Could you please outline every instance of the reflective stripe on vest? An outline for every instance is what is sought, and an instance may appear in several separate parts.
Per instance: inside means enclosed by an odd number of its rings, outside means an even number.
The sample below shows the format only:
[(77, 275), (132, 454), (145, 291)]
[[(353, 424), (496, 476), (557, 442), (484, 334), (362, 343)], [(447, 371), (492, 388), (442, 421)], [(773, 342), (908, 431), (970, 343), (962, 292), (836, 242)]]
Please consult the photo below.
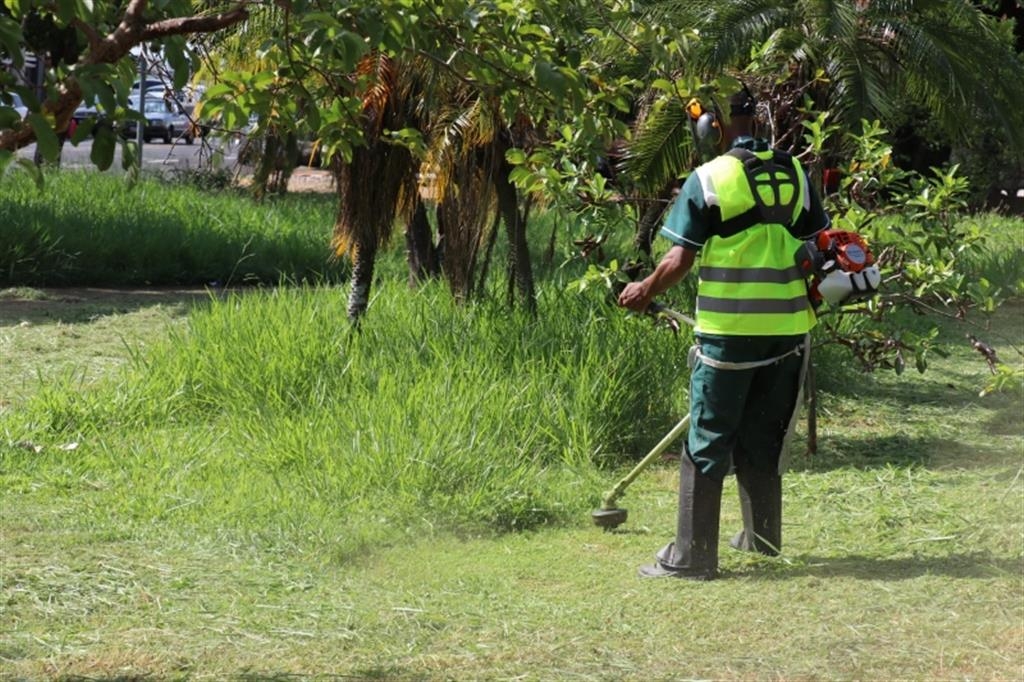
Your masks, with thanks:
[(802, 312), (807, 306), (807, 297), (805, 293), (798, 297), (790, 299), (776, 299), (772, 298), (752, 299), (739, 299), (719, 298), (707, 296), (698, 296), (698, 309), (704, 312), (728, 313), (733, 314), (776, 313), (780, 314)]
[[(802, 242), (791, 235), (786, 225), (775, 223), (757, 223), (728, 236), (713, 235), (703, 246), (699, 275), (696, 331), (710, 334), (733, 335), (803, 335), (814, 326), (815, 316), (808, 300), (805, 280), (794, 264), (794, 253)], [(721, 156), (697, 169), (707, 205), (718, 206), (722, 222), (744, 215), (758, 205), (742, 162), (733, 156)], [(791, 220), (795, 222), (809, 202), (802, 169), (794, 158), (797, 183), (787, 182), (780, 188), (773, 189), (792, 210)], [(756, 153), (760, 158), (769, 158), (772, 152)], [(773, 198), (762, 194), (762, 200)]]
[(749, 268), (704, 266), (700, 269), (700, 277), (709, 282), (748, 283), (760, 282), (767, 283), (786, 283), (804, 276), (795, 264), (787, 268), (781, 269), (753, 267)]

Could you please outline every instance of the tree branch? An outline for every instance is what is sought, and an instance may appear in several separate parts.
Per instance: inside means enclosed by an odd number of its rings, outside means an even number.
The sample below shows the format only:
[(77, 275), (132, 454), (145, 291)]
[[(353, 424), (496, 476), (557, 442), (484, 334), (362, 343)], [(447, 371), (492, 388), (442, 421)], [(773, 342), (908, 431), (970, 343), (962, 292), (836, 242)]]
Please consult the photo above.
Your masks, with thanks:
[(211, 33), (243, 21), (249, 17), (249, 11), (245, 5), (239, 5), (228, 11), (212, 15), (183, 17), (163, 20), (151, 24), (145, 27), (142, 38), (144, 41), (157, 39), (174, 35), (205, 33)]
[(75, 18), (69, 23), (76, 29), (85, 35), (88, 41), (90, 50), (96, 49), (102, 41), (102, 38), (98, 31), (93, 26), (86, 23), (79, 18)]
[[(209, 33), (218, 31), (248, 18), (249, 12), (244, 2), (223, 13), (166, 19), (146, 25), (143, 16), (148, 0), (130, 0), (116, 29), (105, 37), (101, 37), (96, 28), (78, 19), (73, 20), (72, 24), (88, 38), (90, 48), (78, 62), (82, 65), (115, 63), (129, 54), (132, 48), (144, 42), (175, 35)], [(82, 100), (82, 87), (73, 75), (67, 77), (58, 85), (56, 98), (43, 101), (41, 109), (43, 114), (53, 117), (55, 131), (64, 132), (67, 128), (73, 113)], [(23, 124), (18, 127), (0, 131), (0, 150), (14, 151), (30, 144), (36, 140), (35, 132), (30, 125)]]

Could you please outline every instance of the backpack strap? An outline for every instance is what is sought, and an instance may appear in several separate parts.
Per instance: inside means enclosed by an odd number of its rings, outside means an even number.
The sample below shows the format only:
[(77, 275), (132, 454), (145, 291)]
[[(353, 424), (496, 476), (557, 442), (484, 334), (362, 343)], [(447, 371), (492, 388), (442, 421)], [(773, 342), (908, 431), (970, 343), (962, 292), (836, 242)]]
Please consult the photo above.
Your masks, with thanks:
[[(784, 225), (792, 232), (795, 226), (794, 213), (796, 202), (800, 201), (799, 179), (790, 153), (774, 150), (771, 157), (763, 159), (745, 148), (737, 147), (730, 150), (727, 154), (741, 161), (756, 205), (749, 210), (722, 223), (716, 234), (723, 237), (732, 236), (758, 223), (771, 223)], [(783, 202), (781, 190), (783, 185), (791, 185), (794, 189), (788, 202)], [(765, 198), (764, 194), (770, 194), (770, 204)], [(769, 192), (761, 193), (765, 187)]]

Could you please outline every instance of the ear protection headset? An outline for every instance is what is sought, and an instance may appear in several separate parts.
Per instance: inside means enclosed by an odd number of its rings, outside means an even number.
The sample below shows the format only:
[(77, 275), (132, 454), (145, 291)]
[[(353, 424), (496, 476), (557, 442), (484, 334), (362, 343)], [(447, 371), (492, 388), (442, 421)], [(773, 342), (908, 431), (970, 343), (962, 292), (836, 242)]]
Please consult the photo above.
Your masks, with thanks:
[[(724, 134), (722, 129), (721, 116), (716, 103), (712, 100), (713, 110), (705, 109), (699, 99), (693, 98), (686, 104), (686, 110), (690, 120), (696, 146), (700, 154), (706, 158), (711, 158), (719, 153)], [(753, 116), (756, 110), (756, 101), (749, 89), (744, 83), (742, 90), (730, 98), (730, 116)]]

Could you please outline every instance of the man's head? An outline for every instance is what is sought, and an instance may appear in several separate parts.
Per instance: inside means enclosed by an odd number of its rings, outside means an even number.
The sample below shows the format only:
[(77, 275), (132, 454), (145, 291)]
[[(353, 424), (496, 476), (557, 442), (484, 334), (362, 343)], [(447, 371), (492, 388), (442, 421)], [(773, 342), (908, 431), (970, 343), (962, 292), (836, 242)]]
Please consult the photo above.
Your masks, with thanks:
[(742, 136), (749, 136), (753, 134), (753, 126), (757, 103), (749, 89), (744, 84), (743, 89), (729, 97), (729, 105), (730, 113), (728, 121), (723, 130), (722, 143), (722, 152), (726, 151), (733, 140)]
[(753, 95), (747, 87), (743, 85), (742, 90), (734, 94), (729, 98), (730, 112), (730, 117), (735, 117), (740, 116), (752, 118), (756, 112), (757, 102)]
[(742, 90), (729, 98), (729, 116), (725, 119), (716, 105), (713, 111), (703, 109), (698, 100), (691, 100), (688, 109), (692, 119), (696, 145), (705, 159), (726, 152), (733, 140), (741, 136), (752, 135), (754, 115), (756, 111), (756, 101), (749, 90), (744, 85)]

